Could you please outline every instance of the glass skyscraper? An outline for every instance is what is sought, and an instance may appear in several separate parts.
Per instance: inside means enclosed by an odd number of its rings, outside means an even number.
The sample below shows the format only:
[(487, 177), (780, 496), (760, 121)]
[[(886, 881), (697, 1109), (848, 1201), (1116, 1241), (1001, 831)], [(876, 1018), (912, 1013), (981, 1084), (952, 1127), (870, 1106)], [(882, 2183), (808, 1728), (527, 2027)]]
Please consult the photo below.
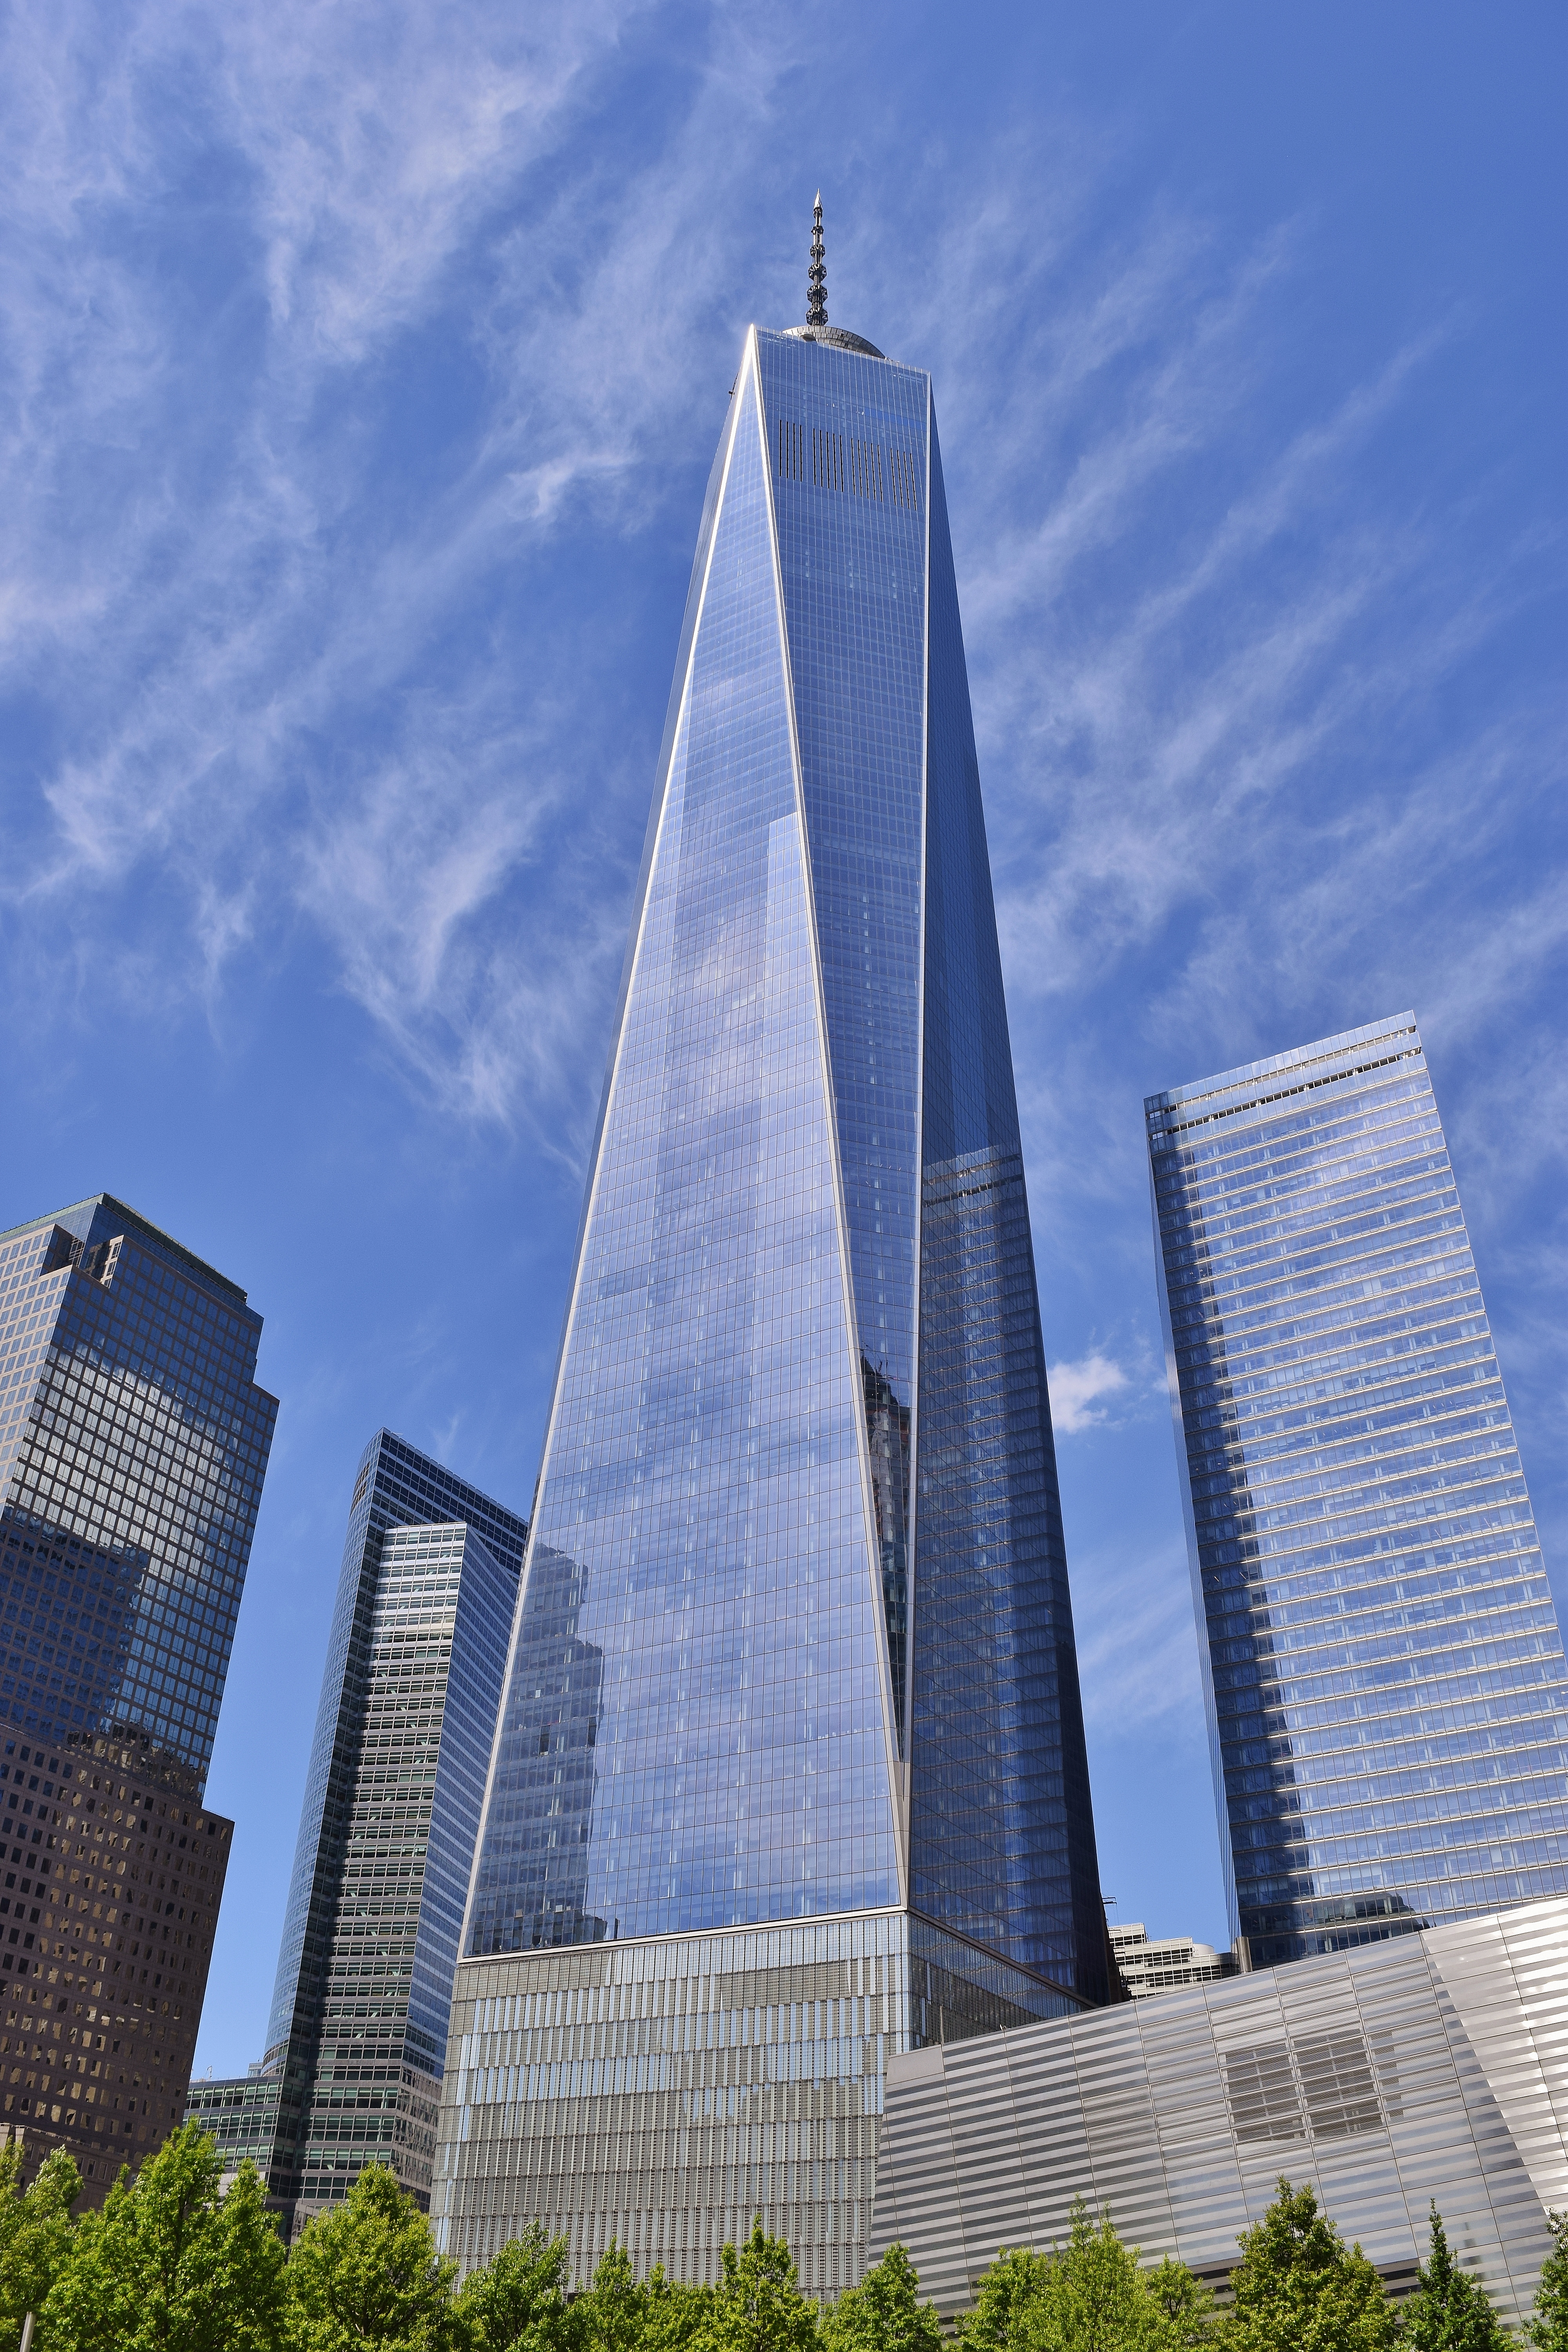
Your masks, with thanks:
[(226, 2158), (252, 2158), (294, 2228), (343, 2195), (365, 2163), (386, 2163), (423, 2205), (428, 2200), (437, 2100), (458, 1942), (527, 1532), (527, 1523), (384, 1429), (366, 1447), (354, 1483), (264, 2061), (258, 2076), (191, 2086), (191, 2113), (215, 2132)]
[(1146, 1112), (1167, 1348), (1231, 1919), (1254, 1966), (1318, 1954), (1568, 1891), (1568, 1669), (1457, 1189), (1414, 1015), (1405, 1013), (1147, 1098)]
[(201, 1802), (278, 1405), (253, 1380), (262, 1320), (236, 1285), (110, 1196), (99, 1195), (0, 1234), (0, 2124), (22, 2132), (28, 2168), (54, 2146), (67, 2145), (79, 2162), (89, 2203), (100, 2202), (121, 2161), (144, 2156), (180, 2120), (233, 1827)]
[(953, 566), (929, 377), (827, 323), (817, 301), (805, 331), (749, 331), (711, 472), (662, 748), (457, 1989), (432, 2209), (449, 2252), (476, 2263), (534, 2213), (568, 2234), (582, 2274), (615, 2233), (640, 2263), (701, 2278), (756, 2211), (792, 2240), (813, 2293), (849, 2284), (863, 2260), (886, 2053), (1102, 2000), (1107, 1962), (1031, 1238)]

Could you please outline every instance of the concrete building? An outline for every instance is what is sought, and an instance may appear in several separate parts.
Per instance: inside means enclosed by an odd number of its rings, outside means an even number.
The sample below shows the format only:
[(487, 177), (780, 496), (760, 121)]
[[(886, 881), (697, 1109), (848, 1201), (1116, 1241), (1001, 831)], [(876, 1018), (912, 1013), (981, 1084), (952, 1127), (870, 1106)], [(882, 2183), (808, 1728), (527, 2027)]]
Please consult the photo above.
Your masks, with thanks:
[(1142, 1922), (1130, 1922), (1110, 1927), (1111, 1946), (1119, 1972), (1131, 1996), (1136, 2000), (1196, 1984), (1214, 1982), (1237, 1972), (1239, 1964), (1232, 1952), (1222, 1953), (1189, 1937), (1150, 1938)]

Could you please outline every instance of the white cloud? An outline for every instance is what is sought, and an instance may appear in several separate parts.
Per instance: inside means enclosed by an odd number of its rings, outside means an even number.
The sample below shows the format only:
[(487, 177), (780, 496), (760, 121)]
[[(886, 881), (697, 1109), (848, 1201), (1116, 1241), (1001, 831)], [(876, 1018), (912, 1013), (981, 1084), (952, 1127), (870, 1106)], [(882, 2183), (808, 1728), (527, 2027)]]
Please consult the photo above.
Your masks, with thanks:
[(1124, 1392), (1130, 1385), (1129, 1374), (1119, 1362), (1097, 1350), (1078, 1360), (1059, 1362), (1048, 1367), (1048, 1383), (1053, 1425), (1058, 1434), (1073, 1434), (1105, 1423), (1107, 1416), (1104, 1401)]

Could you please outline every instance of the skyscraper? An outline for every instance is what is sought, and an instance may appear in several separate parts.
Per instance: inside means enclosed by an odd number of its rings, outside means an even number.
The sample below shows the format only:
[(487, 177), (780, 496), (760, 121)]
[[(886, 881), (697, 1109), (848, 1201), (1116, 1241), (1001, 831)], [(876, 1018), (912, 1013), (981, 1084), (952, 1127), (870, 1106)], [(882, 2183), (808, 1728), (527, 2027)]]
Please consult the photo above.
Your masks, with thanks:
[(261, 1320), (237, 1286), (109, 1195), (100, 1195), (0, 1234), (0, 1818), (7, 1827), (0, 1898), (0, 2121), (23, 2132), (28, 2168), (55, 2145), (69, 2146), (83, 2172), (89, 2201), (100, 2201), (121, 2160), (143, 2156), (180, 2119), (233, 1826), (203, 1807), (203, 1793), (278, 1404), (253, 1382)]
[(191, 2086), (192, 2107), (235, 2161), (248, 2153), (296, 2226), (344, 2192), (364, 2163), (385, 2162), (422, 2203), (426, 2202), (453, 1974), (526, 1537), (527, 1523), (384, 1429), (366, 1448), (355, 1478), (259, 2088), (254, 2079)]
[(826, 322), (818, 216), (806, 328), (748, 332), (709, 485), (661, 753), (457, 1989), (432, 2207), (450, 2252), (478, 2262), (532, 2214), (568, 2232), (580, 2273), (616, 2233), (639, 2262), (700, 2278), (756, 2211), (790, 2237), (813, 2293), (858, 2276), (868, 2220), (885, 2054), (1101, 2000), (1106, 1952), (1028, 1215), (956, 590), (929, 377)]
[(1254, 1965), (1296, 1959), (1568, 1891), (1568, 1671), (1489, 1328), (1415, 1016), (1407, 1013), (1150, 1097), (1145, 1106), (1173, 1401), (1231, 1917)]

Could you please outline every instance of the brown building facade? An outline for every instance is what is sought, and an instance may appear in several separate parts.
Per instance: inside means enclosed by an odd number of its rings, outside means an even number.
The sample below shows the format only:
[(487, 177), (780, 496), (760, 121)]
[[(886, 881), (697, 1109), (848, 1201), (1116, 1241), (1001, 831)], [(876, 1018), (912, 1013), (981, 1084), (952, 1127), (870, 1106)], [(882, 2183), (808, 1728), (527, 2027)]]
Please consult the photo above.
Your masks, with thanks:
[(83, 2175), (83, 2206), (100, 2204), (123, 2163), (138, 2164), (181, 2121), (234, 1826), (175, 1787), (132, 1768), (133, 1757), (105, 1740), (82, 1755), (10, 1737), (0, 1744), (0, 1823), (7, 1832), (0, 1872), (0, 2116), (6, 2136), (21, 2137), (28, 2178), (55, 2147), (68, 2147)]

